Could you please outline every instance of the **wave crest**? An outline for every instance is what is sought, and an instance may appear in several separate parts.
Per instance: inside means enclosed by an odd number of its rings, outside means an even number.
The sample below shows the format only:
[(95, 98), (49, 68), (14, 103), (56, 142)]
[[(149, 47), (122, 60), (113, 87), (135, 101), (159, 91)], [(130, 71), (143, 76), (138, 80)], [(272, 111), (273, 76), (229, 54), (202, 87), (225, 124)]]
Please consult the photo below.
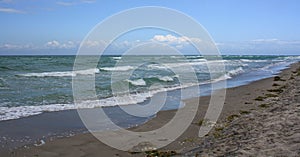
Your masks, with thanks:
[(85, 75), (89, 75), (97, 73), (99, 73), (99, 69), (95, 68), (96, 69), (91, 69), (75, 71), (56, 72), (48, 72), (36, 73), (32, 73), (20, 74), (17, 76), (32, 77), (64, 77), (68, 76)]

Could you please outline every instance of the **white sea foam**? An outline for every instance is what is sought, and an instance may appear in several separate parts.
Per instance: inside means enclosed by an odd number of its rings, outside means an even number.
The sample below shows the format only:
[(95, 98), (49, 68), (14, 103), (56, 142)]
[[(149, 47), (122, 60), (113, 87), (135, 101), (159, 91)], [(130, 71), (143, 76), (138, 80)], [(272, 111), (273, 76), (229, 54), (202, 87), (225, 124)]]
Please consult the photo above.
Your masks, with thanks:
[[(7, 107), (0, 107), (0, 121), (7, 120), (16, 119), (40, 114), (44, 112), (50, 112), (66, 110), (85, 108), (91, 108), (102, 107), (122, 105), (128, 105), (135, 104), (143, 102), (157, 93), (167, 91), (186, 88), (193, 86), (215, 82), (226, 79), (231, 78), (228, 76), (232, 76), (241, 72), (243, 68), (238, 68), (233, 70), (232, 70), (227, 73), (228, 74), (213, 80), (210, 80), (206, 82), (198, 83), (193, 83), (162, 88), (152, 90), (139, 93), (135, 93), (119, 95), (116, 97), (111, 97), (103, 99), (97, 100), (85, 100), (75, 106), (74, 104), (56, 104), (37, 106), (29, 106)], [(147, 84), (142, 78), (137, 80), (128, 80), (131, 84), (139, 86), (143, 86)], [(171, 81), (172, 77), (165, 77), (161, 77), (162, 80), (167, 81)], [(178, 76), (173, 76), (174, 78)]]
[(162, 81), (169, 82), (174, 81), (174, 79), (172, 77), (168, 76), (164, 76), (162, 77), (158, 77), (158, 79)]
[(204, 59), (194, 59), (191, 61), (196, 62), (207, 62), (207, 60), (203, 58)]
[(44, 112), (59, 111), (63, 110), (74, 109), (74, 105), (66, 104), (54, 104), (52, 105), (33, 106), (27, 106), (9, 107), (0, 107), (0, 121), (4, 120), (17, 119), (22, 117), (26, 117), (40, 114)]
[(68, 76), (85, 75), (89, 75), (97, 73), (99, 73), (99, 69), (96, 68), (94, 69), (80, 70), (76, 71), (72, 71), (56, 72), (47, 72), (37, 73), (33, 73), (19, 74), (19, 76), (32, 77), (64, 77)]
[(145, 86), (146, 84), (146, 82), (142, 79), (132, 80), (128, 80), (127, 78), (126, 82), (127, 81), (133, 85), (138, 86)]
[(34, 144), (34, 146), (38, 146), (37, 147), (41, 146), (45, 144), (45, 141), (44, 140), (40, 140), (39, 143)]
[(56, 104), (37, 106), (29, 106), (7, 107), (0, 107), (0, 121), (6, 120), (17, 119), (34, 115), (36, 115), (40, 114), (44, 112), (50, 112), (67, 110), (76, 109), (91, 108), (104, 107), (122, 105), (128, 105), (135, 104), (143, 102), (148, 98), (152, 97), (155, 94), (159, 92), (173, 90), (181, 88), (183, 86), (176, 86), (178, 87), (167, 88), (163, 88), (152, 90), (147, 92), (139, 93), (135, 93), (119, 95), (116, 97), (111, 97), (103, 99), (97, 100), (85, 100), (75, 105), (73, 104)]
[(115, 60), (119, 60), (123, 57), (111, 57)]
[(130, 66), (117, 66), (115, 67), (104, 67), (100, 68), (101, 70), (108, 71), (126, 71), (134, 69), (136, 67)]
[(234, 76), (238, 75), (244, 72), (243, 68), (242, 67), (238, 67), (238, 68), (231, 70), (227, 72), (223, 75), (215, 79), (211, 80), (207, 82), (204, 83), (207, 83), (216, 82), (225, 80), (230, 79)]
[(202, 56), (186, 56), (187, 59), (196, 59)]
[(243, 62), (266, 62), (268, 60), (257, 60), (243, 59), (239, 59)]
[(227, 74), (229, 77), (235, 76), (244, 72), (243, 68), (242, 67), (238, 67), (238, 68), (228, 71)]

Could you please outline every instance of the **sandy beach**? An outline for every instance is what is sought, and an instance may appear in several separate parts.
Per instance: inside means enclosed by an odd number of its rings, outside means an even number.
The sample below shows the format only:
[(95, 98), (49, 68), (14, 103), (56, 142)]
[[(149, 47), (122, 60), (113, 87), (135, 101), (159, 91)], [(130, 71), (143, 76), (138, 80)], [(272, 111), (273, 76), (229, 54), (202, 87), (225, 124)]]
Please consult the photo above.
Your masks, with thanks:
[[(200, 138), (198, 136), (200, 125), (207, 125), (204, 118), (210, 96), (186, 100), (186, 105), (200, 102), (199, 108), (197, 114), (192, 123), (189, 127), (178, 139), (167, 146), (157, 151), (149, 152), (136, 153), (128, 151), (127, 152), (114, 149), (104, 144), (88, 133), (62, 138), (46, 140), (41, 146), (28, 145), (17, 149), (4, 151), (0, 152), (0, 156), (32, 157), (33, 156), (47, 157), (62, 156), (70, 157), (105, 156), (148, 156), (162, 155), (187, 156), (235, 156), (300, 156), (300, 117), (299, 113), (300, 95), (299, 91), (300, 85), (300, 63), (291, 64), (290, 68), (283, 71), (276, 77), (269, 78), (253, 82), (249, 84), (228, 89), (224, 107), (221, 115), (217, 123), (207, 136)], [(153, 130), (164, 125), (173, 117), (176, 110), (158, 112), (156, 117), (142, 125), (129, 129), (133, 131), (142, 131)]]

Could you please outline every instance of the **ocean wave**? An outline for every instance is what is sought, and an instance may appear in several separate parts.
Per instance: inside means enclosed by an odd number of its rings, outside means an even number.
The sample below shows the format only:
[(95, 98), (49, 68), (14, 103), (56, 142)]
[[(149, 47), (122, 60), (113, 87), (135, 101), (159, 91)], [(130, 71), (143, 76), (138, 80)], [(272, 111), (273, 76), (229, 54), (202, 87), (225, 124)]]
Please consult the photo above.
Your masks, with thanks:
[(190, 61), (185, 62), (173, 63), (169, 63), (155, 64), (151, 64), (147, 66), (148, 68), (153, 69), (160, 69), (175, 68), (179, 67), (196, 66), (209, 64), (210, 65), (215, 65), (221, 63), (225, 64), (225, 63), (229, 62), (225, 60), (216, 60), (208, 61), (205, 59), (195, 59), (199, 61), (188, 62)]
[(199, 58), (201, 59), (194, 59), (191, 61), (196, 62), (207, 62), (207, 60), (203, 58)]
[(257, 60), (243, 59), (239, 59), (243, 62), (266, 62), (268, 60)]
[(115, 60), (119, 60), (123, 57), (111, 57)]
[(162, 81), (169, 82), (174, 81), (173, 77), (167, 76), (163, 76), (161, 77), (157, 77), (158, 79)]
[(225, 74), (228, 75), (230, 77), (235, 76), (244, 72), (244, 69), (241, 67), (239, 67), (237, 68), (229, 71)]
[(7, 87), (5, 80), (2, 78), (0, 78), (0, 89), (6, 89)]
[(136, 67), (130, 66), (117, 66), (115, 67), (104, 67), (100, 68), (101, 70), (108, 71), (128, 71), (133, 69)]
[(146, 81), (145, 83), (144, 79), (130, 80), (126, 79), (128, 80), (125, 80), (133, 85), (138, 86), (145, 86), (146, 85)]
[(201, 56), (185, 56), (185, 58), (190, 59), (195, 59), (204, 58)]
[(265, 66), (258, 69), (257, 70), (269, 71), (273, 73), (273, 72), (272, 68), (278, 66), (282, 65), (286, 65), (286, 66), (294, 62), (289, 62), (281, 61), (283, 62), (271, 63)]
[(197, 85), (199, 84), (185, 84), (185, 85), (170, 87), (166, 87), (138, 93), (134, 93), (119, 95), (114, 97), (110, 97), (98, 100), (83, 100), (83, 101), (76, 104), (77, 105), (71, 104), (53, 104), (49, 105), (33, 106), (28, 106), (6, 107), (0, 107), (0, 121), (8, 120), (17, 119), (30, 116), (37, 115), (41, 114), (45, 112), (51, 112), (67, 110), (78, 109), (85, 109), (92, 108), (107, 107), (111, 106), (128, 105), (132, 105), (144, 102), (146, 100), (156, 94), (160, 92), (164, 92), (179, 89), (185, 88)]
[(99, 69), (96, 68), (94, 69), (80, 70), (76, 71), (72, 71), (56, 72), (50, 72), (34, 73), (18, 74), (18, 76), (33, 77), (64, 77), (68, 76), (85, 75), (89, 75), (97, 73), (99, 73)]
[(0, 70), (6, 71), (7, 70), (13, 70), (13, 69), (7, 66), (0, 66)]
[(19, 118), (31, 116), (40, 114), (44, 112), (48, 112), (65, 110), (74, 109), (74, 105), (66, 104), (55, 104), (53, 105), (34, 106), (27, 106), (9, 107), (0, 107), (0, 121), (6, 120), (17, 119)]
[(282, 58), (285, 58), (283, 59), (290, 60), (300, 60), (300, 56), (287, 56)]
[[(122, 105), (129, 105), (141, 103), (156, 94), (160, 92), (164, 92), (174, 90), (186, 88), (202, 84), (206, 84), (216, 82), (230, 78), (229, 76), (236, 75), (244, 70), (240, 66), (239, 68), (228, 71), (226, 75), (223, 76), (216, 79), (205, 82), (193, 83), (173, 86), (169, 87), (157, 88), (153, 90), (142, 92), (126, 94), (119, 95), (115, 97), (110, 97), (98, 100), (84, 100), (76, 105), (72, 104), (56, 104), (36, 106), (28, 106), (6, 107), (0, 107), (0, 121), (6, 120), (17, 119), (21, 118), (40, 114), (46, 112), (50, 112), (67, 110), (76, 109), (91, 108), (104, 107)], [(147, 85), (143, 79), (136, 80), (126, 80), (134, 85), (141, 86)], [(173, 80), (173, 77), (178, 77), (176, 75), (172, 77), (170, 76), (155, 77), (164, 81), (169, 81)]]

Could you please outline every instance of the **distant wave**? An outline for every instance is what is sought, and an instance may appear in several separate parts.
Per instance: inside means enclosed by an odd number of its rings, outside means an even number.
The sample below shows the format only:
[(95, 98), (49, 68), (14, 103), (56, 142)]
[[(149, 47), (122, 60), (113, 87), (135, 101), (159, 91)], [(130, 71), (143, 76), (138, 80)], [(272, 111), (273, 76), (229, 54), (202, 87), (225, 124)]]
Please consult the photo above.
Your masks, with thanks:
[(134, 67), (132, 66), (117, 66), (115, 67), (104, 67), (100, 68), (101, 70), (108, 71), (126, 71), (134, 69)]
[(168, 76), (163, 76), (161, 77), (157, 77), (158, 79), (162, 81), (169, 82), (174, 81), (174, 79), (172, 77)]
[(243, 62), (266, 62), (268, 60), (257, 60), (243, 59), (239, 59)]
[(146, 81), (145, 83), (144, 79), (130, 80), (126, 79), (128, 80), (125, 80), (133, 85), (138, 86), (145, 86), (146, 85)]
[(119, 60), (123, 57), (111, 57), (115, 60)]
[(64, 77), (68, 76), (85, 75), (90, 75), (95, 73), (99, 73), (99, 69), (95, 68), (97, 69), (91, 69), (75, 71), (71, 71), (57, 72), (50, 72), (34, 73), (18, 74), (19, 76), (32, 77)]
[(0, 66), (0, 70), (11, 70), (13, 69), (7, 66), (2, 66), (4, 65)]
[(187, 59), (196, 59), (203, 58), (203, 56), (186, 56)]
[(221, 63), (225, 63), (224, 64), (229, 61), (223, 60), (216, 60), (208, 61), (205, 59), (194, 59), (193, 61), (189, 62), (190, 61), (186, 62), (170, 63), (154, 64), (149, 64), (147, 67), (151, 69), (160, 69), (175, 68), (179, 67), (196, 66), (209, 64), (212, 65)]
[(0, 78), (0, 89), (4, 89), (8, 87), (7, 86), (4, 79), (2, 78)]

